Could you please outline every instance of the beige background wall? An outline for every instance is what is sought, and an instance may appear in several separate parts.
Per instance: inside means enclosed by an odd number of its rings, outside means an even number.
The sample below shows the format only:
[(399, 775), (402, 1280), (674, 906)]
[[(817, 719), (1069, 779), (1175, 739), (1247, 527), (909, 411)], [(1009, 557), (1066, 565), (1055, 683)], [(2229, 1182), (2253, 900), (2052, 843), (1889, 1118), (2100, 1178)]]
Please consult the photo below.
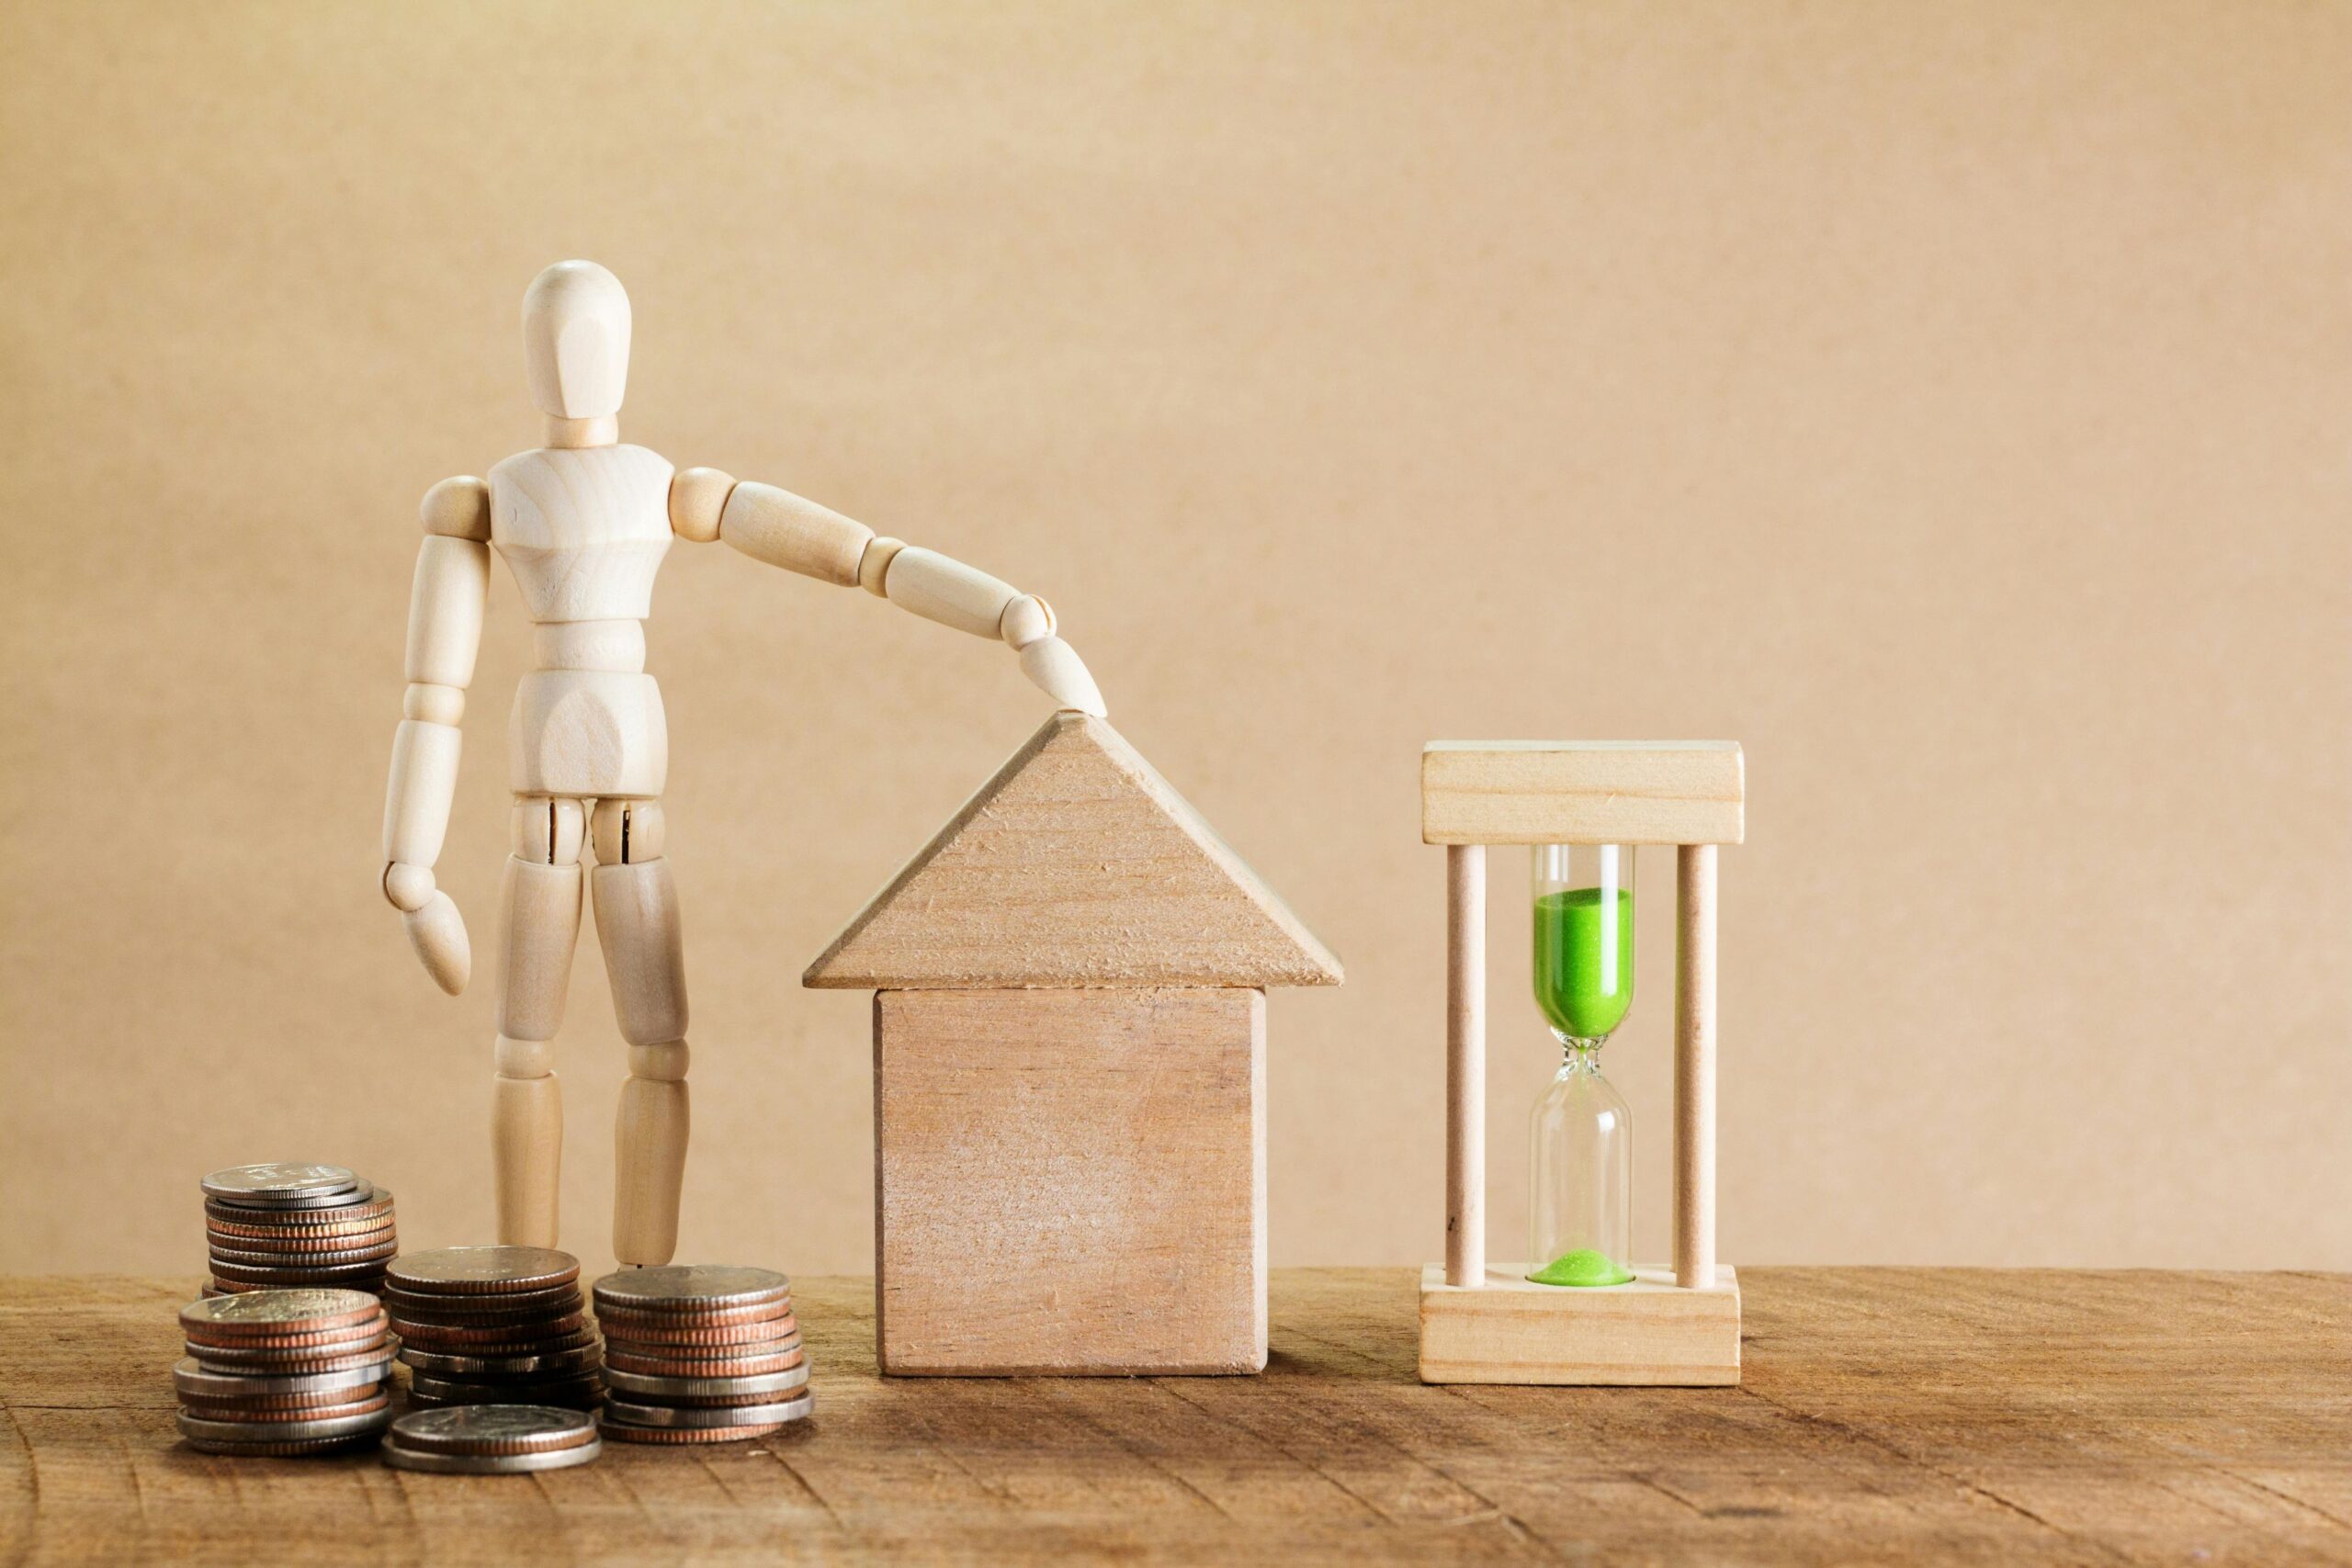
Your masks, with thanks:
[[(327, 1156), (393, 1185), (413, 1243), (487, 1239), (488, 966), (455, 1003), (425, 981), (377, 890), (377, 830), (420, 491), (537, 440), (515, 344), (519, 291), (548, 260), (595, 256), (633, 289), (639, 336), (626, 434), (677, 459), (780, 482), (1049, 594), (1111, 696), (1115, 720), (1349, 961), (1347, 988), (1274, 998), (1272, 1166), (1276, 1261), (1414, 1262), (1441, 1246), (1441, 855), (1416, 841), (1416, 750), (1431, 736), (1735, 736), (1749, 750), (1751, 842), (1725, 858), (1724, 1251), (1731, 1259), (2352, 1266), (2349, 706), (2352, 703), (2352, 8), (2280, 5), (1229, 6), (1127, 10), (1023, 3), (989, 6), (9, 6), (0, 37), (0, 629), (9, 675), (0, 739), (0, 1269), (194, 1269), (198, 1174), (238, 1160)], [(1008, 653), (718, 549), (674, 551), (650, 635), (673, 722), (673, 851), (688, 904), (697, 1120), (684, 1250), (814, 1271), (865, 1269), (870, 1243), (865, 998), (798, 990), (800, 965), (1043, 715)], [(501, 569), (444, 876), (486, 949), (503, 838), (503, 711), (527, 643)], [(579, 961), (565, 1057), (567, 1240), (603, 1263), (619, 1051), (593, 940)], [(1498, 1247), (1521, 1225), (1521, 1119), (1551, 1061), (1524, 986), (1521, 859), (1498, 863), (1492, 1180)], [(1645, 861), (1644, 996), (1610, 1060), (1644, 1121), (1639, 1230), (1663, 1255), (1670, 869)]]

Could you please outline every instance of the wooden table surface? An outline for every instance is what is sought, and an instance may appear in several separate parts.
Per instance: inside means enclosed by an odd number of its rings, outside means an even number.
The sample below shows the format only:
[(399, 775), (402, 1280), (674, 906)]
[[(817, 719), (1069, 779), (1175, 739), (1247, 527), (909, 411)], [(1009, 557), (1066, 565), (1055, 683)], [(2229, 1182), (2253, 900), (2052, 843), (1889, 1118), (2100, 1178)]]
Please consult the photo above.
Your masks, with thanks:
[(1263, 1378), (881, 1381), (874, 1370), (870, 1284), (849, 1278), (799, 1281), (797, 1304), (815, 1362), (816, 1416), (786, 1436), (695, 1451), (611, 1446), (596, 1465), (538, 1476), (481, 1478), (401, 1473), (370, 1457), (243, 1461), (197, 1455), (175, 1439), (169, 1367), (180, 1353), (174, 1315), (193, 1280), (17, 1279), (0, 1283), (0, 1562), (478, 1563), (1140, 1558), (1207, 1562), (1365, 1561), (2352, 1562), (2352, 1276), (1755, 1268), (1742, 1270), (1747, 1316), (1742, 1387), (1690, 1391), (1423, 1387), (1415, 1378), (1415, 1275), (1407, 1269), (1277, 1271), (1272, 1291), (1272, 1363)]

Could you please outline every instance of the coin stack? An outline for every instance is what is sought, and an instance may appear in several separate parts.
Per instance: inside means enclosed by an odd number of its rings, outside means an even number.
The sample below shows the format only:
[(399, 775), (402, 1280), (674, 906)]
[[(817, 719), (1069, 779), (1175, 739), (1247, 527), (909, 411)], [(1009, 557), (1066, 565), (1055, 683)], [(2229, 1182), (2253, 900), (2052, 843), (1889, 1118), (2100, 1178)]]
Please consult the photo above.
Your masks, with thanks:
[(601, 1420), (605, 1436), (631, 1442), (680, 1444), (720, 1442), (757, 1437), (808, 1415), (813, 1404), (787, 1277), (765, 1269), (724, 1266), (668, 1266), (622, 1270), (595, 1282), (595, 1313), (605, 1337), (606, 1397)]
[(595, 1417), (587, 1412), (529, 1404), (478, 1404), (413, 1411), (396, 1419), (381, 1450), (384, 1460), (396, 1468), (432, 1472), (481, 1474), (531, 1472), (585, 1464), (598, 1458), (602, 1449)]
[(208, 1296), (288, 1287), (331, 1287), (374, 1291), (379, 1288), (387, 1261), (398, 1252), (393, 1195), (338, 1166), (309, 1164), (263, 1164), (216, 1171), (203, 1179), (211, 1274), (204, 1293)]
[(400, 1359), (412, 1368), (411, 1404), (419, 1406), (495, 1404), (592, 1409), (602, 1397), (597, 1330), (584, 1319), (577, 1258), (558, 1250), (523, 1247), (461, 1247), (402, 1255), (390, 1263), (383, 1297), (401, 1342)]
[(321, 1452), (375, 1441), (390, 1422), (389, 1390), (384, 1384), (396, 1346), (387, 1334), (387, 1314), (379, 1300), (365, 1292), (337, 1289), (266, 1289), (200, 1299), (180, 1311), (188, 1355), (175, 1368), (175, 1384), (182, 1402), (178, 1428), (195, 1449), (216, 1454), (284, 1456)]

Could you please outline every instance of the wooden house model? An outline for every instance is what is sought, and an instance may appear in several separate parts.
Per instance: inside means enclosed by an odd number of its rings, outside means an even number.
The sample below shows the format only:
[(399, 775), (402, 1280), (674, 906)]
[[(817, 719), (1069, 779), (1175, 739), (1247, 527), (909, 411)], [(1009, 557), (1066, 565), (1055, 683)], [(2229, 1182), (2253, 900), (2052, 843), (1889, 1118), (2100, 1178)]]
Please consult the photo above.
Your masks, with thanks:
[(891, 1374), (1243, 1373), (1263, 1369), (1266, 1348), (1265, 987), (1340, 984), (1340, 964), (1117, 732), (1102, 721), (1065, 710), (1035, 734), (806, 970), (805, 986), (875, 989), (877, 1337), (881, 1370)]

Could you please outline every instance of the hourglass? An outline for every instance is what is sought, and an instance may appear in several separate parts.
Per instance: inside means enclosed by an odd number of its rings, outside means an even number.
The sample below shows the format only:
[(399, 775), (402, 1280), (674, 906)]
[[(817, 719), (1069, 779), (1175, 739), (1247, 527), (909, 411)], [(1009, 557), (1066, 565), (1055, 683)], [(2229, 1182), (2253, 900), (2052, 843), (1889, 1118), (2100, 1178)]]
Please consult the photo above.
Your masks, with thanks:
[[(1736, 742), (1437, 742), (1424, 748), (1422, 777), (1423, 841), (1447, 846), (1449, 876), (1448, 1226), (1446, 1263), (1425, 1268), (1420, 1292), (1420, 1377), (1430, 1382), (1724, 1385), (1739, 1382), (1739, 1296), (1735, 1272), (1714, 1258), (1715, 848), (1744, 838), (1744, 758)], [(1526, 1257), (1489, 1266), (1485, 1257), (1486, 846), (1531, 845), (1533, 998), (1561, 1053), (1556, 1074), (1538, 1096), (1530, 1123), (1531, 1214)], [(1635, 847), (1643, 843), (1676, 847), (1673, 1268), (1644, 1267), (1632, 1258), (1632, 1111), (1599, 1069), (1602, 1048), (1634, 1004)]]

